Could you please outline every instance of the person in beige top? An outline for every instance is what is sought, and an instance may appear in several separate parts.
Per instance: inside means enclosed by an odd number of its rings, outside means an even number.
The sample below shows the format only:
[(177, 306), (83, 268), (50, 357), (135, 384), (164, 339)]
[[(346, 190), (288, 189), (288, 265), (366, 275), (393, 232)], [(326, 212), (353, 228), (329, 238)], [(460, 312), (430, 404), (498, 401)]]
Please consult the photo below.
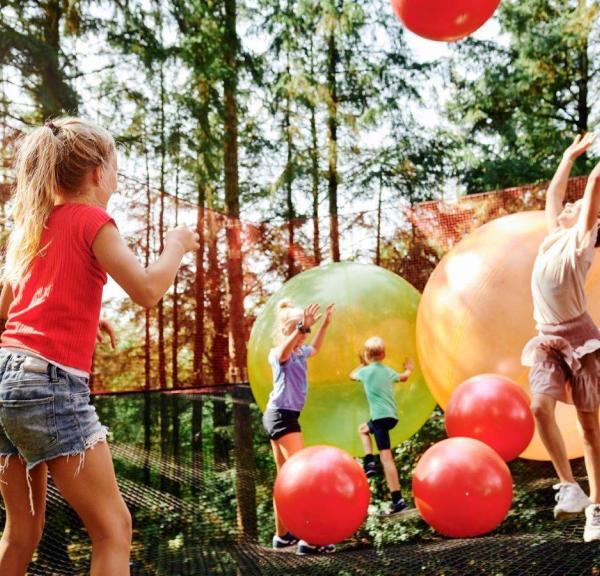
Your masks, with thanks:
[[(533, 268), (531, 284), (538, 335), (527, 343), (523, 351), (522, 364), (530, 366), (529, 381), (532, 398), (531, 405), (539, 434), (550, 456), (559, 479), (554, 515), (558, 520), (585, 511), (586, 519), (584, 541), (600, 540), (600, 428), (598, 420), (598, 407), (600, 403), (600, 331), (588, 314), (584, 285), (593, 257), (598, 235), (598, 213), (600, 209), (600, 164), (596, 165), (588, 179), (583, 198), (574, 203), (563, 204), (572, 163), (590, 148), (596, 137), (590, 133), (582, 137), (578, 136), (565, 151), (561, 162), (547, 190), (545, 211), (548, 233), (541, 245)], [(585, 461), (590, 487), (590, 498), (586, 495), (574, 478), (561, 433), (556, 423), (555, 410), (557, 401), (575, 404), (583, 433)]]

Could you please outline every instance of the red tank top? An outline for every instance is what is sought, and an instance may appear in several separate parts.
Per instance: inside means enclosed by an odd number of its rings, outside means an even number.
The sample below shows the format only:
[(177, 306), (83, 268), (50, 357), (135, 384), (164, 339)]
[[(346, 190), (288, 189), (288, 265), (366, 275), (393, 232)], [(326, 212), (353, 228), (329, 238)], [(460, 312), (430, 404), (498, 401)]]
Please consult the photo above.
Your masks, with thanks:
[(41, 246), (47, 246), (43, 252), (34, 258), (28, 271), (18, 283), (13, 286), (13, 300), (9, 308), (6, 328), (1, 337), (0, 346), (28, 349), (52, 361), (88, 372), (91, 370), (92, 359), (99, 320), (103, 287), (107, 279), (105, 271), (101, 268), (92, 251), (92, 244), (100, 228), (110, 221), (114, 226), (114, 221), (106, 211), (99, 207), (83, 204), (67, 204), (56, 206), (49, 217), (42, 235)]

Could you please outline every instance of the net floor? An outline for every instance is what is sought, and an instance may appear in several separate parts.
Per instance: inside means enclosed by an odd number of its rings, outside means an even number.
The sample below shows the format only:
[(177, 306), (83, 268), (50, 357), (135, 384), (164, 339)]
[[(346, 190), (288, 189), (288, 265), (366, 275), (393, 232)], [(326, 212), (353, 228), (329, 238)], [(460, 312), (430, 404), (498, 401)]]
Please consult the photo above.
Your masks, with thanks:
[[(157, 394), (96, 398), (95, 404), (103, 422), (112, 429), (111, 447), (121, 490), (133, 517), (134, 531), (131, 574), (136, 576), (181, 575), (294, 575), (298, 574), (339, 575), (493, 575), (497, 576), (554, 575), (600, 575), (600, 543), (583, 544), (583, 517), (559, 523), (552, 521), (553, 473), (547, 464), (512, 468), (514, 481), (522, 490), (513, 503), (515, 518), (488, 536), (470, 539), (446, 539), (435, 534), (414, 514), (404, 519), (372, 519), (350, 540), (341, 544), (333, 555), (303, 558), (291, 552), (272, 551), (268, 546), (272, 533), (270, 492), (274, 475), (267, 441), (259, 429), (260, 415), (246, 391), (220, 394)], [(41, 576), (89, 574), (90, 545), (81, 523), (50, 482), (45, 534), (27, 574)], [(248, 466), (248, 452), (235, 445), (242, 437), (251, 449), (251, 466)], [(240, 425), (247, 425), (249, 415), (253, 434), (240, 434)], [(583, 475), (582, 462), (576, 463), (576, 474)]]

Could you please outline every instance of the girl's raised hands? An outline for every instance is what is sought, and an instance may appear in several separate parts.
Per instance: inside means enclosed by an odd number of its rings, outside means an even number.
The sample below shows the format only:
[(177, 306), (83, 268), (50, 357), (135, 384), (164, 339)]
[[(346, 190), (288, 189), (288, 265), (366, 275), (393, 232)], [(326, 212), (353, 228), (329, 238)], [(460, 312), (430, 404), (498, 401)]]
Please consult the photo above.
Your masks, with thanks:
[(302, 322), (305, 328), (309, 328), (313, 325), (319, 320), (321, 316), (320, 311), (319, 313), (320, 308), (318, 304), (310, 304), (304, 309), (303, 318)]
[(593, 144), (595, 142), (596, 136), (593, 132), (586, 132), (584, 136), (578, 135), (576, 136), (572, 144), (567, 148), (563, 154), (564, 158), (570, 161), (573, 161), (587, 151)]

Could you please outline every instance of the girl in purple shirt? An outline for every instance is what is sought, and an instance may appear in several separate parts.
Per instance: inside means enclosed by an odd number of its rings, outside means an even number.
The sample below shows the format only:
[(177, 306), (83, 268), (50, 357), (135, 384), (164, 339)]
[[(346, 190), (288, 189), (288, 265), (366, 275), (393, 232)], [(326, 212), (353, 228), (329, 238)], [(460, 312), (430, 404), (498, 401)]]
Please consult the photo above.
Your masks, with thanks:
[[(304, 448), (303, 437), (298, 420), (305, 403), (307, 391), (307, 359), (319, 352), (331, 320), (334, 308), (333, 303), (326, 307), (323, 321), (310, 345), (305, 343), (312, 326), (321, 318), (320, 308), (318, 304), (311, 304), (303, 310), (293, 304), (290, 300), (285, 299), (278, 303), (278, 315), (274, 341), (275, 346), (270, 350), (269, 359), (272, 368), (274, 385), (263, 418), (263, 425), (270, 438), (277, 472), (289, 457)], [(281, 548), (298, 544), (298, 554), (333, 551), (333, 546), (317, 547), (296, 539), (286, 528), (279, 517), (274, 502), (276, 534), (273, 539), (273, 548)]]

